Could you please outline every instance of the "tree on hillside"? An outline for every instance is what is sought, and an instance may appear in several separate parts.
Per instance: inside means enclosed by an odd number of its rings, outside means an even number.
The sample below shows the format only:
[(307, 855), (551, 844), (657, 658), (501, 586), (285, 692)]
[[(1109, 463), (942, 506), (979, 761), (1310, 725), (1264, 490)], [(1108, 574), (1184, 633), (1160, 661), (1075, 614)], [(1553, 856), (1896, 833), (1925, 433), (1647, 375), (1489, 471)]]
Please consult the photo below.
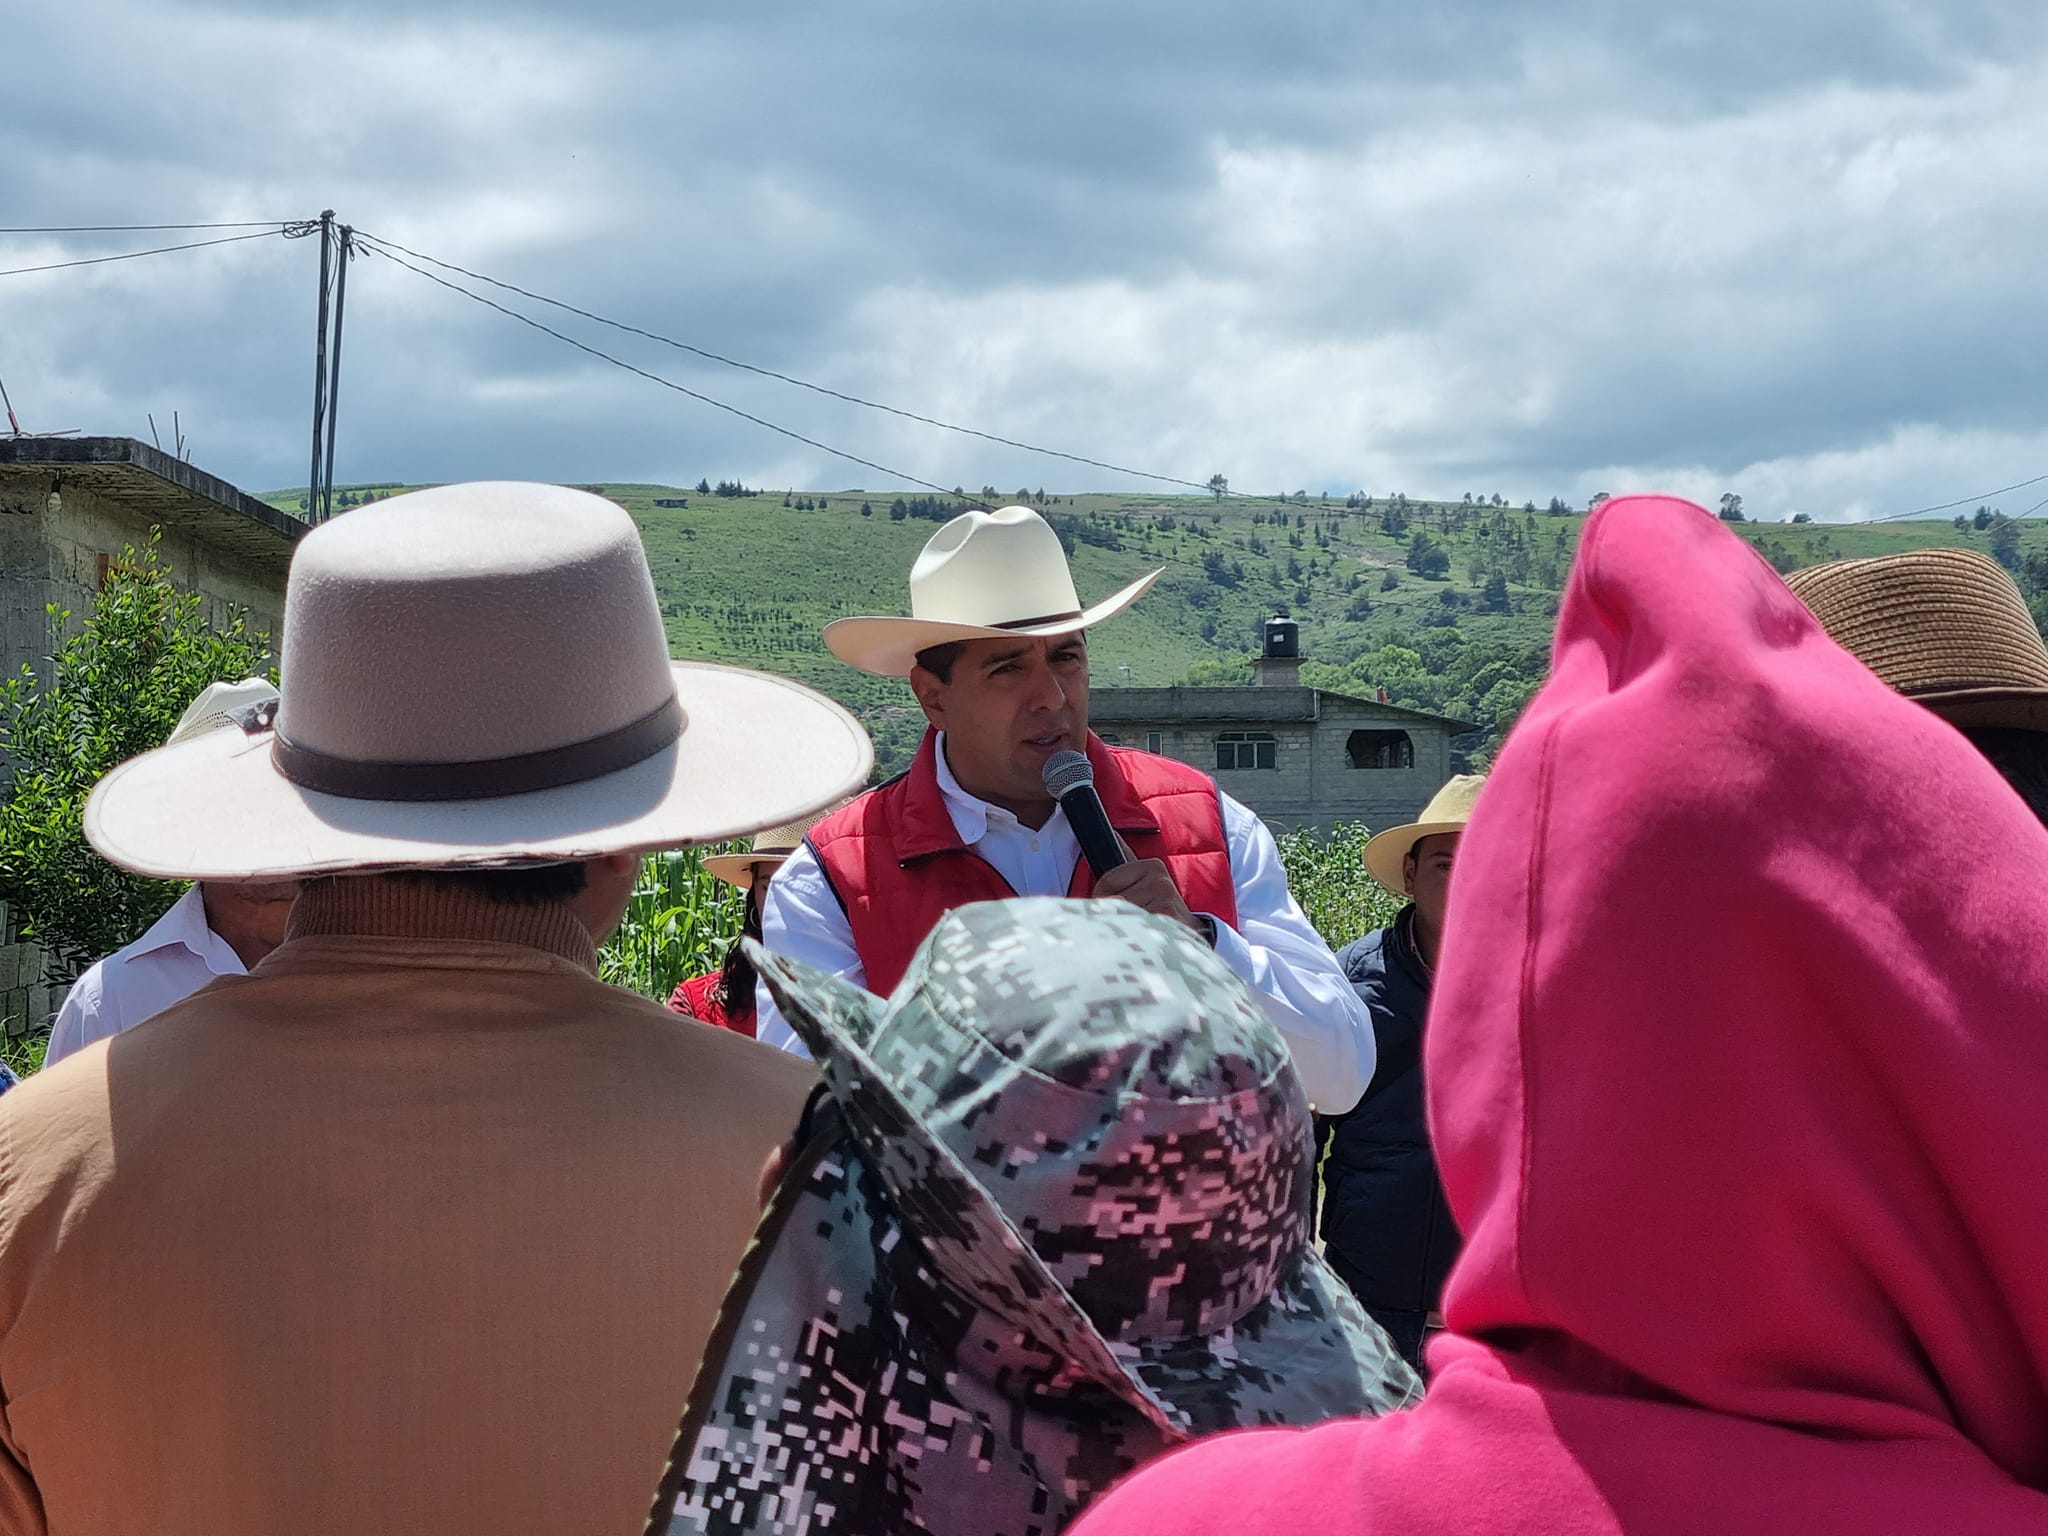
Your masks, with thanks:
[(1995, 515), (1989, 526), (1990, 553), (2008, 571), (2018, 572), (2021, 568), (2020, 551), (2020, 529), (2016, 520), (2000, 515)]
[(1250, 659), (1240, 657), (1229, 659), (1206, 657), (1196, 660), (1176, 681), (1176, 686), (1237, 686), (1246, 682), (1250, 671)]
[(695, 487), (696, 493), (707, 495), (711, 494), (712, 488), (708, 478), (701, 478)]
[(1416, 529), (1410, 539), (1406, 551), (1405, 562), (1409, 570), (1427, 579), (1437, 579), (1446, 575), (1450, 567), (1450, 556), (1423, 529)]
[(103, 861), (84, 841), (81, 816), (87, 796), (100, 777), (121, 761), (162, 744), (191, 700), (209, 683), (262, 673), (266, 662), (266, 636), (250, 633), (238, 612), (217, 628), (206, 619), (204, 599), (174, 587), (154, 534), (141, 552), (128, 547), (111, 563), (82, 626), (68, 636), (70, 614), (53, 606), (47, 611), (53, 650), (47, 687), (30, 667), (0, 686), (0, 748), (12, 762), (13, 779), (0, 815), (0, 895), (23, 920), (23, 930), (49, 951), (66, 973), (129, 942), (161, 916), (182, 889), (174, 883), (139, 879)]
[(1491, 613), (1507, 613), (1510, 609), (1509, 592), (1506, 577), (1496, 572), (1485, 581), (1479, 611)]
[(1207, 488), (1215, 499), (1219, 501), (1228, 493), (1229, 483), (1226, 477), (1218, 473), (1212, 475), (1207, 483)]
[(1985, 505), (1980, 505), (1975, 511), (1972, 521), (1973, 528), (1977, 531), (1982, 531), (1989, 527), (1996, 513), (1993, 509)]
[(1728, 492), (1721, 495), (1719, 516), (1721, 520), (1729, 522), (1742, 522), (1746, 520), (1742, 510), (1743, 499), (1738, 493)]

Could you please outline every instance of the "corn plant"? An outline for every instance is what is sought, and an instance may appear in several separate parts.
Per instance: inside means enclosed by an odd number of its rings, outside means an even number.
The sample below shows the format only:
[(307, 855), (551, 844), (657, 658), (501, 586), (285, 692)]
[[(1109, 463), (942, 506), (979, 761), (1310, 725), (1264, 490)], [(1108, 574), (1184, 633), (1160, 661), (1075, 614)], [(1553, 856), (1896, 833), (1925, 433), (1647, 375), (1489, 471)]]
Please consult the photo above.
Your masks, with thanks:
[(1306, 828), (1283, 833), (1277, 841), (1291, 891), (1313, 927), (1335, 951), (1371, 931), (1390, 923), (1406, 900), (1383, 889), (1364, 869), (1362, 851), (1371, 833), (1360, 824), (1339, 823), (1326, 839)]
[[(741, 844), (652, 855), (647, 861), (619, 930), (600, 952), (602, 979), (664, 1002), (681, 979), (718, 967), (744, 920), (744, 893), (708, 874), (701, 865), (704, 854), (740, 850)], [(1385, 891), (1365, 872), (1361, 853), (1369, 832), (1362, 825), (1342, 824), (1326, 838), (1306, 829), (1287, 833), (1277, 840), (1292, 891), (1312, 924), (1335, 950), (1392, 920), (1404, 900)]]
[(600, 976), (606, 981), (664, 1002), (681, 979), (718, 967), (744, 922), (744, 893), (709, 874), (702, 866), (703, 855), (744, 849), (744, 843), (655, 854), (647, 859), (620, 927), (600, 951)]

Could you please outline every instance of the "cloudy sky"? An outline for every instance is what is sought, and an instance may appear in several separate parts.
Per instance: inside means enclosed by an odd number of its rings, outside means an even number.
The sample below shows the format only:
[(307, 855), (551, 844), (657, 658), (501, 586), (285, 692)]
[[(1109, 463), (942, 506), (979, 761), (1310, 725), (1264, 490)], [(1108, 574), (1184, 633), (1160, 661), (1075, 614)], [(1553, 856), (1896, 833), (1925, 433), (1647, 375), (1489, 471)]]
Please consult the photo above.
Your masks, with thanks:
[[(1607, 0), (970, 5), (490, 0), (330, 5), (134, 0), (11, 0), (0, 143), (0, 224), (77, 226), (336, 216), (375, 236), (721, 354), (979, 430), (1194, 482), (1222, 472), (1236, 489), (1549, 497), (1661, 487), (1708, 500), (1734, 489), (1758, 516), (1870, 517), (2048, 476), (2048, 9), (2034, 0), (1730, 0), (1667, 6)], [(650, 372), (897, 472), (859, 467), (612, 367), (368, 253), (350, 272), (338, 481), (497, 476), (842, 487), (908, 483), (1139, 489), (1154, 483), (937, 430), (730, 369), (500, 293), (496, 296)], [(316, 246), (270, 239), (0, 281), (0, 374), (26, 427), (143, 436), (178, 411), (196, 463), (254, 490), (305, 480)], [(0, 270), (208, 236), (0, 236)], [(2048, 495), (2048, 480), (1996, 500), (2016, 514)]]

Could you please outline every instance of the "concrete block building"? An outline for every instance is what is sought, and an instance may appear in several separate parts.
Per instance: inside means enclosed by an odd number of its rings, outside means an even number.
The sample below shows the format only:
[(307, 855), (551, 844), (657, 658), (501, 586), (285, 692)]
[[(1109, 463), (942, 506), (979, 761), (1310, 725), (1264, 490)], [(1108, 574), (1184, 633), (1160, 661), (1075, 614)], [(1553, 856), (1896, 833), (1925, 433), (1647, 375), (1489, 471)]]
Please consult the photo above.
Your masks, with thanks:
[(1411, 820), (1451, 775), (1451, 738), (1479, 728), (1475, 723), (1427, 714), (1300, 684), (1299, 626), (1284, 616), (1267, 622), (1252, 684), (1237, 686), (1094, 688), (1090, 697), (1090, 724), (1104, 740), (1173, 757), (1213, 774), (1220, 787), (1280, 831), (1305, 827), (1327, 832), (1337, 822), (1359, 822), (1375, 829)]
[[(25, 664), (43, 671), (52, 646), (47, 609), (54, 603), (82, 619), (110, 563), (126, 547), (146, 544), (154, 527), (162, 530), (161, 555), (180, 585), (203, 596), (216, 620), (237, 608), (278, 642), (288, 561), (305, 523), (172, 456), (127, 437), (0, 437), (0, 573), (4, 573), (4, 613), (0, 613), (0, 665), (10, 677)], [(63, 987), (47, 980), (43, 953), (20, 939), (17, 923), (0, 903), (0, 1022), (13, 1033), (41, 1027), (61, 1000)]]

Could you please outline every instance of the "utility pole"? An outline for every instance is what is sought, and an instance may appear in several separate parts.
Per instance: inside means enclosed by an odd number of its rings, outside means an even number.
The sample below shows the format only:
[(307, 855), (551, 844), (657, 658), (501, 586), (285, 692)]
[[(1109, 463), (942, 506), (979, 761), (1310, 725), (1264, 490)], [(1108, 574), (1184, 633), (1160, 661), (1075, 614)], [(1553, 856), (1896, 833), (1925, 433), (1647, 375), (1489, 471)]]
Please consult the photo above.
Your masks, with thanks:
[(354, 255), (352, 226), (342, 225), (337, 228), (336, 264), (329, 373), (326, 394), (327, 432), (324, 464), (321, 520), (325, 521), (331, 514), (336, 425), (338, 420), (338, 399), (341, 368), (341, 350), (347, 270)]
[(317, 523), (323, 520), (321, 489), (322, 441), (326, 401), (328, 317), (334, 215), (332, 209), (323, 211), (318, 221), (321, 245), (320, 250), (311, 454), (307, 515), (309, 521)]

